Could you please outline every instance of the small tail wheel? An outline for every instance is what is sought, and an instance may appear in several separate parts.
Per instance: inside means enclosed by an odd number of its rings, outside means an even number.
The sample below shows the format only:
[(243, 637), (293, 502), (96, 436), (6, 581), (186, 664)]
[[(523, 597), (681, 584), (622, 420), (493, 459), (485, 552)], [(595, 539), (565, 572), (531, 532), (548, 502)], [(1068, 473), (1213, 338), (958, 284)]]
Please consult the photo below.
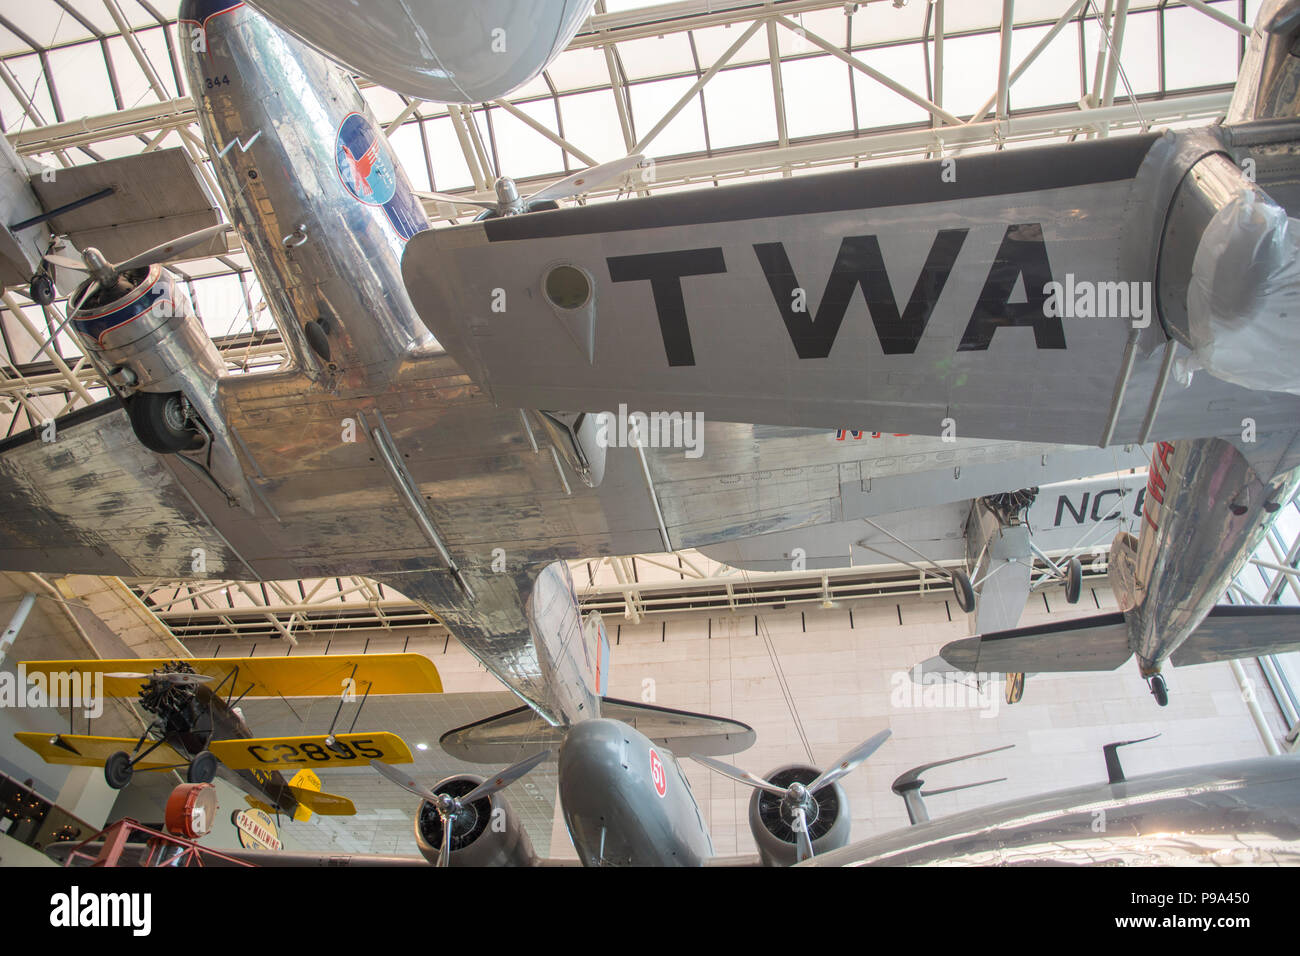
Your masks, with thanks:
[(975, 605), (975, 595), (968, 575), (963, 570), (953, 570), (951, 574), (951, 583), (955, 597), (960, 609), (965, 613), (973, 612)]
[(1168, 690), (1166, 682), (1162, 675), (1156, 674), (1150, 679), (1150, 690), (1158, 705), (1164, 708), (1168, 703)]
[(130, 755), (123, 751), (118, 751), (111, 754), (105, 762), (104, 772), (106, 781), (110, 787), (116, 790), (120, 790), (126, 787), (132, 779), (134, 770), (131, 760)]
[(153, 451), (164, 454), (196, 449), (202, 445), (203, 437), (190, 421), (183, 397), (179, 392), (169, 393), (137, 392), (125, 402), (134, 433), (143, 445)]
[(192, 759), (187, 770), (186, 780), (190, 783), (210, 783), (215, 776), (217, 767), (217, 758), (209, 750), (202, 750)]
[(1022, 699), (1025, 685), (1025, 672), (1012, 672), (1006, 674), (1005, 696), (1006, 704), (1011, 705), (1017, 703)]
[(1067, 563), (1066, 570), (1066, 584), (1065, 589), (1066, 599), (1069, 604), (1075, 604), (1079, 601), (1082, 585), (1082, 566), (1080, 560), (1076, 557), (1071, 557)]
[(33, 278), (29, 287), (29, 298), (38, 305), (47, 306), (53, 303), (56, 295), (54, 283), (49, 276), (43, 273), (38, 273)]

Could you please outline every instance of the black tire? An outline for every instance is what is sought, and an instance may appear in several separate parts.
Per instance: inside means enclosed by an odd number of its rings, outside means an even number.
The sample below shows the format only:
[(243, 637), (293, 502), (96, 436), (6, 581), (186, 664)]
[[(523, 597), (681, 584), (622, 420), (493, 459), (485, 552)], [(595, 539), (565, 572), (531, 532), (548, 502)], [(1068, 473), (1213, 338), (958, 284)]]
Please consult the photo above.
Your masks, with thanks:
[(1082, 565), (1077, 557), (1071, 557), (1067, 563), (1066, 570), (1066, 584), (1065, 589), (1066, 599), (1069, 604), (1077, 604), (1080, 598), (1082, 585)]
[(965, 613), (970, 613), (974, 610), (976, 601), (972, 586), (969, 577), (964, 571), (954, 569), (951, 573), (951, 583), (955, 597), (960, 609)]
[(143, 445), (153, 451), (163, 454), (192, 450), (201, 446), (204, 441), (200, 432), (185, 420), (181, 393), (138, 392), (125, 402), (134, 433)]
[(1006, 674), (1005, 699), (1008, 705), (1019, 703), (1023, 696), (1025, 685), (1025, 674), (1022, 672), (1011, 672)]
[(106, 781), (111, 788), (118, 790), (125, 788), (131, 781), (133, 776), (133, 767), (130, 756), (125, 751), (117, 751), (110, 755), (105, 764), (104, 772)]
[(29, 298), (39, 305), (46, 306), (53, 303), (56, 293), (53, 281), (47, 275), (38, 274), (32, 279), (29, 289)]
[(1167, 685), (1162, 675), (1157, 674), (1151, 678), (1150, 687), (1153, 696), (1159, 706), (1164, 707), (1168, 705), (1168, 690)]
[(192, 759), (187, 770), (186, 778), (188, 783), (209, 783), (214, 779), (217, 768), (217, 758), (209, 750), (203, 750)]

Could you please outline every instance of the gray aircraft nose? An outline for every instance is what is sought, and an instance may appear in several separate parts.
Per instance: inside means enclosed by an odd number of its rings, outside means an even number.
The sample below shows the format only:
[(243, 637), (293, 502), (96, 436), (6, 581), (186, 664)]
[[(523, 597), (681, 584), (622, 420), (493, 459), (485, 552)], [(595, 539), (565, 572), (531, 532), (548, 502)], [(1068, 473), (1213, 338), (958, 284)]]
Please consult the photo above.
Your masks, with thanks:
[(707, 841), (707, 836), (691, 832), (673, 817), (684, 808), (683, 793), (668, 801), (657, 793), (651, 771), (650, 742), (631, 727), (610, 719), (594, 719), (577, 724), (568, 731), (559, 753), (559, 784), (562, 809), (580, 859), (588, 865), (668, 865), (699, 864), (702, 855), (697, 845)]
[(559, 774), (562, 792), (567, 789), (590, 793), (592, 789), (601, 786), (617, 786), (628, 774), (627, 762), (628, 736), (622, 723), (608, 719), (592, 719), (574, 725), (566, 735), (559, 752)]

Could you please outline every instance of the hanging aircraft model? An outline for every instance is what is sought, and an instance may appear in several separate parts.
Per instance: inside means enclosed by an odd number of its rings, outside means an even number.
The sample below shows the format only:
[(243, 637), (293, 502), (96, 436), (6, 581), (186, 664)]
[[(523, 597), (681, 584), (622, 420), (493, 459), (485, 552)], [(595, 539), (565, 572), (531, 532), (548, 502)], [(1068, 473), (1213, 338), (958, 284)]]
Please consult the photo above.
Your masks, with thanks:
[[(1098, 278), (1154, 260), (1130, 223), (1161, 222), (1178, 171), (1203, 161), (1224, 177), (1219, 144), (1181, 134), (963, 159), (959, 209), (941, 212), (954, 227), (931, 247), (911, 302), (900, 311), (888, 290), (850, 264), (879, 254), (869, 237), (848, 239), (850, 256), (835, 268), (816, 322), (783, 309), (796, 282), (782, 228), (798, 222), (801, 237), (858, 230), (861, 203), (944, 203), (938, 168), (889, 168), (546, 213), (530, 212), (511, 184), (499, 185), (497, 217), (435, 233), (351, 78), (240, 4), (184, 0), (181, 21), (204, 32), (184, 59), (218, 182), (293, 360), (279, 373), (228, 376), (183, 292), (160, 265), (172, 252), (110, 258), (86, 248), (81, 265), (91, 276), (72, 294), (70, 323), (118, 397), (60, 420), (53, 443), (32, 432), (0, 444), (0, 479), (14, 506), (0, 517), (0, 553), (7, 568), (140, 575), (294, 578), (367, 573), (435, 611), (463, 645), (555, 728), (562, 745), (631, 724), (629, 712), (602, 698), (601, 627), (583, 623), (563, 558), (656, 550), (838, 523), (918, 504), (918, 472), (945, 476), (935, 501), (966, 499), (1024, 485), (1020, 462), (1031, 456), (1043, 483), (1106, 470), (1115, 453), (1025, 445), (1007, 436), (1083, 441), (1090, 425), (1107, 425), (1106, 443), (1145, 437), (1119, 400), (1111, 423), (1042, 394), (1036, 407), (1008, 405), (1006, 381), (1038, 397), (1047, 374), (1054, 395), (1076, 386), (1088, 398), (1114, 363), (1114, 323), (1091, 322), (1070, 336), (1041, 309), (1051, 256)], [(1224, 432), (1233, 416), (1257, 415), (1260, 436), (1288, 435), (1298, 400), (1198, 376), (1188, 389), (1150, 403), (1150, 426), (1173, 436)], [(646, 398), (641, 407), (704, 411), (708, 459), (596, 440), (609, 415), (511, 410), (593, 408)], [(860, 455), (826, 434), (848, 419), (936, 435), (949, 407), (971, 444), (918, 435), (908, 465), (863, 475)], [(643, 705), (641, 715), (670, 723), (680, 752), (734, 753), (753, 735), (744, 725)], [(571, 825), (592, 861), (608, 859), (620, 842), (584, 823), (580, 795), (569, 794)], [(890, 367), (862, 376), (883, 359), (846, 319), (852, 291), (861, 286)], [(448, 741), (482, 753), (495, 740), (518, 747), (510, 713)], [(1023, 224), (1031, 209), (1088, 209), (1085, 236)], [(875, 226), (924, 231), (930, 221), (903, 205), (893, 217), (873, 208)], [(1253, 496), (1234, 532), (1249, 538), (1278, 496)], [(684, 293), (727, 265), (737, 269), (720, 300)], [(714, 244), (759, 241), (757, 282), (742, 282), (743, 255)], [(1141, 379), (1134, 342), (1121, 381), (1134, 394)], [(970, 267), (954, 268), (969, 235), (972, 249), (992, 238)], [(826, 365), (840, 327), (855, 347)], [(290, 87), (317, 91), (311, 105), (274, 92)], [(1237, 653), (1258, 646), (1258, 620), (1251, 620)], [(574, 194), (596, 185), (588, 172), (570, 178)], [(754, 418), (799, 429), (724, 424)], [(551, 458), (537, 454), (538, 431), (551, 438)], [(604, 260), (611, 281), (595, 285), (595, 263)], [(1263, 442), (1284, 466), (1289, 445)], [(658, 352), (668, 368), (642, 367)], [(616, 851), (635, 859), (635, 838)]]
[[(1261, 7), (1226, 122), (1208, 129), (1147, 134), (871, 168), (493, 220), (425, 232), (411, 241), (402, 260), (407, 289), (422, 319), (475, 383), (502, 405), (549, 408), (637, 407), (696, 412), (710, 419), (808, 427), (842, 427), (846, 420), (911, 434), (1128, 444), (1157, 437), (1140, 536), (1119, 535), (1109, 567), (1123, 615), (995, 634), (950, 645), (943, 657), (960, 669), (1007, 672), (1112, 669), (1133, 655), (1158, 704), (1169, 699), (1162, 666), (1278, 652), (1300, 646), (1293, 608), (1210, 609), (1300, 484), (1300, 377), (1290, 354), (1300, 228), (1279, 202), (1292, 200), (1290, 156), (1300, 132), (1294, 95), (1300, 60), (1288, 52), (1300, 35), (1294, 4), (1273, 0)], [(493, 292), (518, 305), (498, 315), (489, 310)], [(576, 349), (554, 333), (577, 326), (583, 333)], [(916, 276), (905, 304), (894, 297)]]
[[(544, 719), (560, 729), (599, 716), (601, 681), (584, 678), (597, 640), (586, 638), (564, 558), (685, 548), (770, 532), (814, 527), (1003, 491), (1021, 484), (1028, 470), (1040, 484), (1114, 468), (1117, 451), (994, 440), (907, 439), (907, 454), (837, 443), (825, 429), (775, 429), (722, 422), (667, 421), (667, 441), (600, 435), (618, 416), (500, 407), (438, 346), (414, 309), (402, 283), (400, 257), (430, 224), (383, 133), (350, 76), (240, 3), (185, 0), (180, 11), (182, 29), (202, 29), (202, 42), (183, 46), (186, 71), (217, 180), (291, 359), (283, 369), (267, 374), (230, 375), (165, 263), (197, 242), (221, 240), (213, 226), (150, 249), (51, 254), (61, 278), (79, 266), (89, 277), (70, 295), (69, 323), (116, 397), (58, 419), (50, 442), (37, 429), (0, 443), (0, 487), (14, 505), (0, 516), (0, 562), (7, 568), (49, 572), (268, 580), (363, 573), (434, 611), (471, 653)], [(538, 207), (589, 191), (605, 176), (634, 175), (640, 158), (627, 156), (526, 196), (504, 177), (487, 206), (484, 225), (536, 220)], [(578, 309), (560, 315), (538, 360), (549, 361), (591, 338)], [(512, 292), (503, 315), (528, 311), (533, 291)], [(130, 192), (129, 165), (118, 159), (115, 189)], [(317, 91), (310, 102), (278, 94), (289, 88)], [(697, 452), (670, 447), (673, 437), (692, 438)], [(697, 730), (716, 737), (718, 720), (706, 717)]]
[[(108, 697), (135, 697), (151, 719), (138, 739), (63, 733), (20, 732), (14, 737), (49, 763), (78, 766), (103, 766), (106, 782), (116, 790), (130, 785), (134, 772), (185, 769), (189, 783), (207, 783), (217, 774), (244, 792), (250, 805), (271, 813), (282, 812), (301, 820), (313, 813), (350, 816), (356, 810), (349, 799), (320, 791), (313, 772), (323, 768), (366, 765), (371, 759), (403, 764), (412, 760), (408, 746), (394, 733), (354, 732), (356, 720), (370, 695), (440, 693), (442, 688), (436, 669), (428, 659), (418, 654), (357, 655), (217, 658), (34, 661), (21, 664), (27, 676), (40, 675), (49, 685), (74, 675), (74, 686), (101, 686)], [(325, 734), (274, 738), (255, 738), (237, 705), (247, 697), (341, 696), (333, 721)], [(359, 700), (349, 732), (334, 733), (345, 702)], [(280, 771), (295, 771), (287, 783)]]
[[(1185, 328), (1163, 313), (1159, 327), (1090, 319), (1069, 331), (1046, 304), (1061, 263), (1090, 281), (1138, 280), (1163, 262), (1161, 303), (1198, 276), (1188, 249), (1156, 243), (1166, 216), (1189, 216), (1228, 186), (1269, 210), (1266, 160), (1256, 186), (1246, 186), (1224, 150), (1251, 148), (1247, 129), (1133, 138), (963, 158), (958, 188), (947, 192), (937, 164), (884, 168), (544, 213), (529, 205), (566, 198), (552, 190), (520, 204), (513, 184), (499, 183), (494, 217), (435, 232), (351, 77), (238, 3), (184, 0), (181, 25), (203, 31), (184, 59), (216, 176), (293, 361), (275, 374), (231, 376), (213, 356), (189, 301), (157, 261), (83, 252), (89, 278), (73, 293), (69, 321), (117, 397), (62, 419), (51, 443), (32, 432), (0, 444), (0, 485), (16, 505), (0, 518), (0, 553), (7, 568), (140, 575), (294, 578), (366, 573), (430, 608), (476, 657), (553, 727), (561, 746), (632, 723), (602, 692), (602, 626), (582, 619), (563, 558), (657, 550), (851, 522), (918, 502), (919, 475), (946, 485), (931, 501), (967, 499), (1025, 485), (1023, 460), (1032, 458), (1036, 484), (1108, 470), (1115, 452), (1023, 444), (1020, 440), (1136, 442), (1152, 430), (1199, 447), (1229, 448), (1252, 467), (1287, 474), (1299, 398), (1225, 382), (1214, 357), (1184, 390), (1164, 393), (1172, 347), (1153, 365), (1146, 340)], [(707, 413), (707, 459), (599, 440), (612, 415), (548, 410), (611, 407), (626, 401), (661, 409)], [(864, 475), (861, 454), (828, 440), (847, 418), (914, 433), (912, 461)], [(637, 704), (673, 729), (679, 752), (733, 752), (748, 744), (744, 725)], [(864, 209), (886, 240), (893, 229), (919, 252), (917, 289), (902, 310), (887, 285), (878, 236), (862, 236)], [(1239, 501), (1222, 547), (1257, 535), (1286, 482), (1251, 478), (1270, 490)], [(519, 743), (513, 711), (447, 740), (479, 754)], [(832, 275), (815, 320), (788, 307), (798, 286), (792, 253), (806, 275), (819, 261)], [(1267, 618), (1251, 617), (1231, 650), (1256, 654)], [(1261, 440), (1246, 448), (1224, 439), (1243, 415), (1253, 416)], [(575, 195), (596, 185), (586, 170), (566, 187)], [(946, 418), (960, 425), (966, 444), (940, 432)], [(310, 103), (277, 94), (287, 88), (316, 91)], [(729, 268), (722, 295), (699, 294)], [(926, 242), (914, 241), (941, 217), (947, 225)], [(583, 844), (606, 860), (594, 830)], [(605, 166), (626, 173), (638, 157)], [(1146, 402), (1124, 402), (1151, 385)], [(852, 302), (861, 287), (870, 313)]]

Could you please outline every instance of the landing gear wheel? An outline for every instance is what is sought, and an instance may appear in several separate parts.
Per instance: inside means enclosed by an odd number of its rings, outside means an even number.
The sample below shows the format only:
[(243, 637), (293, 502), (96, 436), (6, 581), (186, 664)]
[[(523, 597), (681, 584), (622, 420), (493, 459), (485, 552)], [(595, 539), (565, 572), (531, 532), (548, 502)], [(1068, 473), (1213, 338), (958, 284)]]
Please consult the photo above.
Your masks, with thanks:
[(42, 306), (47, 306), (53, 303), (56, 294), (54, 284), (50, 277), (42, 273), (34, 276), (29, 287), (29, 298), (34, 302)]
[(164, 454), (196, 449), (202, 445), (203, 439), (199, 431), (189, 423), (181, 393), (138, 392), (125, 402), (134, 432), (142, 444), (153, 451)]
[(187, 770), (186, 778), (188, 783), (208, 783), (212, 781), (215, 775), (217, 767), (217, 759), (209, 750), (203, 750), (192, 759)]
[(1071, 557), (1067, 563), (1066, 570), (1066, 584), (1065, 589), (1066, 599), (1069, 604), (1077, 604), (1080, 598), (1082, 583), (1082, 568), (1081, 563), (1077, 557)]
[(125, 788), (130, 782), (133, 776), (133, 767), (130, 756), (125, 751), (118, 751), (111, 754), (105, 763), (104, 772), (106, 781), (111, 788), (118, 790)]
[(1166, 682), (1162, 675), (1156, 674), (1150, 680), (1149, 684), (1151, 692), (1158, 705), (1162, 707), (1167, 706), (1168, 702), (1168, 691)]
[(973, 612), (975, 605), (975, 597), (971, 583), (967, 574), (960, 570), (953, 570), (951, 574), (951, 582), (955, 597), (960, 609), (965, 613)]
[(1021, 672), (1006, 673), (1005, 696), (1006, 704), (1011, 705), (1017, 703), (1022, 699), (1025, 685), (1025, 674)]

